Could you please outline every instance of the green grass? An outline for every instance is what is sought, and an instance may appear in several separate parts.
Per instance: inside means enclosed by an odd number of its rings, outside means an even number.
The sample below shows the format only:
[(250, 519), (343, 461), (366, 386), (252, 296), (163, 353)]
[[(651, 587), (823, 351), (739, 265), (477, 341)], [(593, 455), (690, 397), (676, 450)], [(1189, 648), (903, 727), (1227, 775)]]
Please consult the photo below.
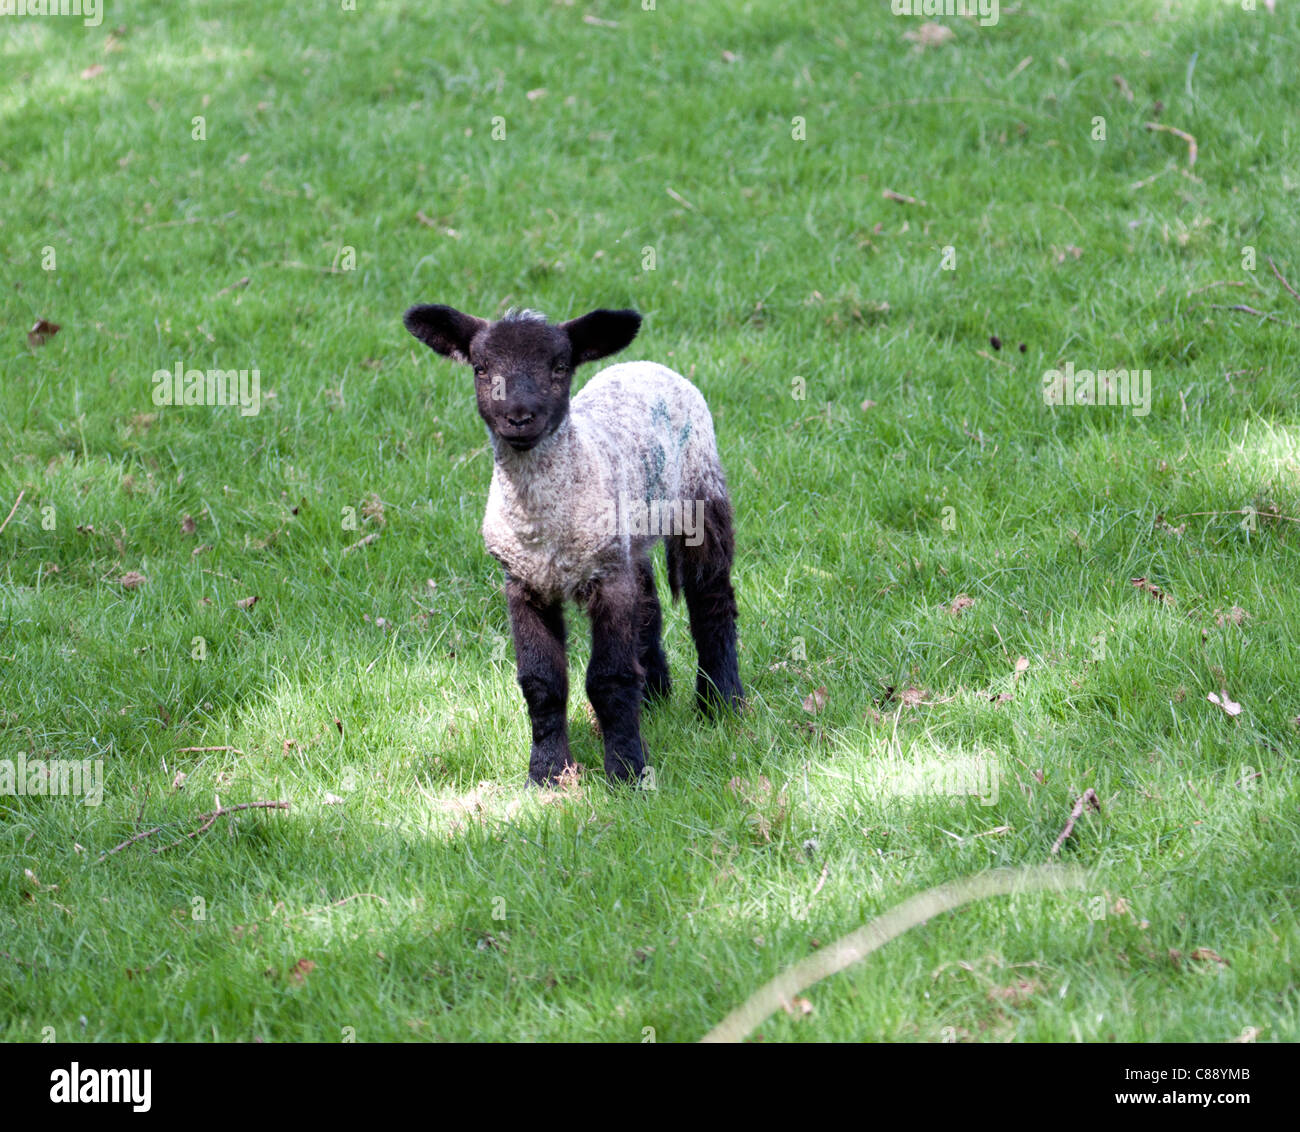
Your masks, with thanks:
[[(0, 105), (0, 517), (25, 493), (0, 537), (0, 758), (104, 759), (105, 799), (0, 797), (0, 1035), (8, 1039), (207, 1040), (577, 1039), (694, 1040), (774, 973), (924, 888), (993, 867), (1045, 862), (1077, 796), (1091, 786), (1103, 807), (1082, 817), (1059, 855), (1090, 870), (1086, 893), (991, 900), (935, 920), (806, 993), (813, 1013), (774, 1016), (759, 1031), (767, 1040), (1228, 1040), (1253, 1026), (1263, 1041), (1298, 1038), (1297, 958), (1300, 456), (1295, 327), (1201, 305), (1240, 303), (1300, 322), (1266, 255), (1298, 283), (1296, 6), (1251, 13), (1218, 0), (1019, 3), (990, 28), (953, 18), (953, 40), (918, 52), (885, 2), (680, 4), (469, 3), (288, 6), (117, 1), (99, 29), (62, 19), (3, 21)], [(675, 698), (644, 726), (659, 789), (642, 797), (608, 790), (581, 694), (585, 625), (573, 618), (571, 726), (583, 781), (560, 796), (525, 789), (528, 735), (497, 572), (478, 537), (491, 460), (467, 376), (405, 335), (399, 316), (413, 302), (447, 302), (486, 316), (522, 304), (565, 318), (597, 306), (636, 305), (647, 321), (633, 352), (691, 375), (710, 401), (737, 508), (741, 667), (752, 705), (742, 721), (703, 724), (688, 702), (694, 659), (680, 606), (666, 613)], [(1152, 411), (1043, 405), (1043, 372), (1065, 365), (1151, 370)], [(153, 406), (151, 374), (184, 367), (260, 370), (262, 410)], [(880, 770), (899, 757), (940, 766), (967, 755), (997, 766), (996, 798), (890, 795)], [(220, 796), (222, 804), (287, 799), (288, 813), (240, 813), (171, 849)], [(1158, 118), (1198, 138), (1198, 161), (1178, 137), (1144, 128)], [(38, 349), (23, 334), (38, 317), (63, 328)], [(119, 841), (161, 823), (166, 831), (98, 862)], [(1222, 689), (1243, 707), (1233, 718), (1205, 698)]]

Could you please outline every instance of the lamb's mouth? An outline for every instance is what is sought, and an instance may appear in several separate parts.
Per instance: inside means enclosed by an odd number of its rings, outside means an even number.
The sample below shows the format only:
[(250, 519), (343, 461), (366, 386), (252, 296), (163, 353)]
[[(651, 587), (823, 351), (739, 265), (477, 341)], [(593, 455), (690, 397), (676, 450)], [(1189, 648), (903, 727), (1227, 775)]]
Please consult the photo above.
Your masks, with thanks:
[(516, 451), (523, 452), (530, 450), (536, 446), (543, 437), (542, 432), (534, 435), (520, 435), (512, 436), (499, 434), (508, 445)]
[(548, 434), (545, 428), (535, 430), (507, 431), (497, 430), (497, 435), (512, 448), (517, 451), (522, 452), (532, 449)]

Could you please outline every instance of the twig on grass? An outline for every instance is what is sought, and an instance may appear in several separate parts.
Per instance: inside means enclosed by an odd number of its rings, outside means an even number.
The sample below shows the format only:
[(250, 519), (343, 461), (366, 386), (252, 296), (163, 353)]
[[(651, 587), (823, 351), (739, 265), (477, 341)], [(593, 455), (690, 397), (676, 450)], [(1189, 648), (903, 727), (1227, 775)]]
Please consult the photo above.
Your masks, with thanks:
[(1062, 845), (1072, 833), (1076, 822), (1083, 812), (1085, 804), (1099, 812), (1101, 808), (1100, 802), (1093, 788), (1088, 788), (1076, 801), (1067, 822), (1050, 850), (1052, 856), (1058, 853)]
[(1134, 191), (1139, 190), (1148, 186), (1170, 171), (1172, 165), (1167, 167), (1148, 177), (1133, 183), (1130, 186), (1130, 190)]
[[(185, 840), (195, 838), (210, 829), (218, 818), (240, 811), (252, 809), (290, 809), (290, 803), (286, 801), (260, 801), (219, 808), (209, 813), (201, 814), (195, 819), (203, 822), (198, 828), (175, 841), (161, 847), (151, 849), (156, 854), (180, 844)], [(109, 856), (127, 848), (134, 843), (142, 841), (164, 830), (165, 826), (160, 825), (133, 836), (101, 854), (97, 861), (101, 862)]]
[(1268, 261), (1273, 272), (1278, 279), (1297, 302), (1300, 302), (1300, 295), (1281, 272), (1276, 265), (1272, 257), (1268, 256)]
[(359, 540), (343, 549), (343, 553), (347, 554), (375, 542), (379, 536), (379, 532), (373, 532), (364, 536)]
[(20, 504), (25, 494), (25, 489), (22, 489), (9, 513), (0, 525), (0, 534), (5, 528)]
[(823, 887), (828, 877), (829, 869), (829, 864), (827, 861), (823, 866), (818, 883), (809, 898), (809, 902), (819, 894)]
[(244, 276), (236, 282), (225, 287), (216, 293), (216, 298), (239, 289), (246, 287), (250, 284), (250, 277)]
[(1300, 518), (1286, 516), (1279, 513), (1267, 512), (1262, 513), (1252, 508), (1245, 508), (1241, 509), (1231, 509), (1219, 511), (1211, 511), (1184, 513), (1169, 517), (1174, 519), (1181, 518), (1203, 516), (1216, 516), (1237, 514), (1242, 515), (1252, 514), (1274, 520), (1294, 522), (1300, 522)]
[(1167, 132), (1185, 141), (1188, 146), (1188, 169), (1195, 165), (1198, 154), (1198, 144), (1196, 138), (1186, 131), (1159, 122), (1146, 122), (1145, 127), (1149, 130)]
[(389, 906), (389, 901), (381, 896), (367, 892), (358, 892), (326, 905), (302, 910), (285, 917), (283, 919), (292, 919), (342, 906), (352, 901), (363, 897), (377, 900), (385, 906)]
[(1033, 56), (1025, 56), (1007, 76), (1004, 82), (1008, 82), (1024, 71), (1027, 67), (1033, 63)]
[(1217, 280), (1187, 292), (1188, 297), (1200, 293), (1218, 286), (1230, 286), (1245, 287), (1249, 285), (1243, 281), (1221, 280)]
[[(315, 913), (324, 912), (363, 897), (374, 899), (388, 907), (390, 902), (381, 896), (367, 892), (359, 892), (326, 905), (304, 909), (297, 912), (283, 916), (281, 921), (286, 921)], [(283, 911), (285, 907), (282, 901), (277, 901), (270, 914), (247, 924), (235, 925), (232, 930), (237, 934), (241, 934), (258, 924), (265, 923), (275, 919), (277, 912)]]
[(1201, 307), (1208, 309), (1242, 312), (1284, 325), (1291, 328), (1297, 328), (1297, 324), (1288, 321), (1266, 312), (1262, 312), (1245, 304), (1224, 305), (1220, 304), (1199, 304), (1189, 309), (1197, 309)]
[(177, 749), (174, 753), (224, 752), (231, 752), (243, 755), (245, 752), (241, 749), (229, 746), (210, 746), (206, 747), (189, 747)]
[(141, 231), (149, 231), (181, 226), (206, 223), (216, 223), (233, 218), (237, 215), (237, 211), (231, 211), (214, 218), (193, 216), (142, 226)]
[(680, 194), (669, 186), (665, 186), (667, 195), (689, 210), (695, 210), (695, 206)]

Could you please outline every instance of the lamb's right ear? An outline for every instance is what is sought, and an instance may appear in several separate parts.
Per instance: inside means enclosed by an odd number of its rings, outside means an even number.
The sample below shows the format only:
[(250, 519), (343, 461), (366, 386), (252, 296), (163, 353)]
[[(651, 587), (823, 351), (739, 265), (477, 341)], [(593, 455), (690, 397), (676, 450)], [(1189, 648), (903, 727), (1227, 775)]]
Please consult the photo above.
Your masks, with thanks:
[(408, 331), (435, 351), (456, 361), (468, 363), (470, 344), (476, 334), (488, 325), (487, 321), (463, 313), (445, 305), (422, 305), (412, 307), (405, 313), (403, 321)]

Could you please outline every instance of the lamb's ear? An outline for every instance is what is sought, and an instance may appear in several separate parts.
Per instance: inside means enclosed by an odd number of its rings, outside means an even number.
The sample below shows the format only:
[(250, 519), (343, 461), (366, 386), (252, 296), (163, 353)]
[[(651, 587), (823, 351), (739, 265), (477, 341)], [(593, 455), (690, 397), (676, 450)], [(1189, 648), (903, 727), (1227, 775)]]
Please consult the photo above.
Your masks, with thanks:
[(489, 324), (484, 320), (466, 314), (444, 305), (422, 305), (407, 309), (403, 321), (408, 331), (436, 352), (460, 362), (469, 362), (469, 345), (476, 334)]
[(642, 319), (634, 309), (615, 310), (599, 309), (560, 325), (559, 329), (567, 332), (571, 344), (573, 365), (577, 365), (613, 354), (625, 348), (637, 335)]

